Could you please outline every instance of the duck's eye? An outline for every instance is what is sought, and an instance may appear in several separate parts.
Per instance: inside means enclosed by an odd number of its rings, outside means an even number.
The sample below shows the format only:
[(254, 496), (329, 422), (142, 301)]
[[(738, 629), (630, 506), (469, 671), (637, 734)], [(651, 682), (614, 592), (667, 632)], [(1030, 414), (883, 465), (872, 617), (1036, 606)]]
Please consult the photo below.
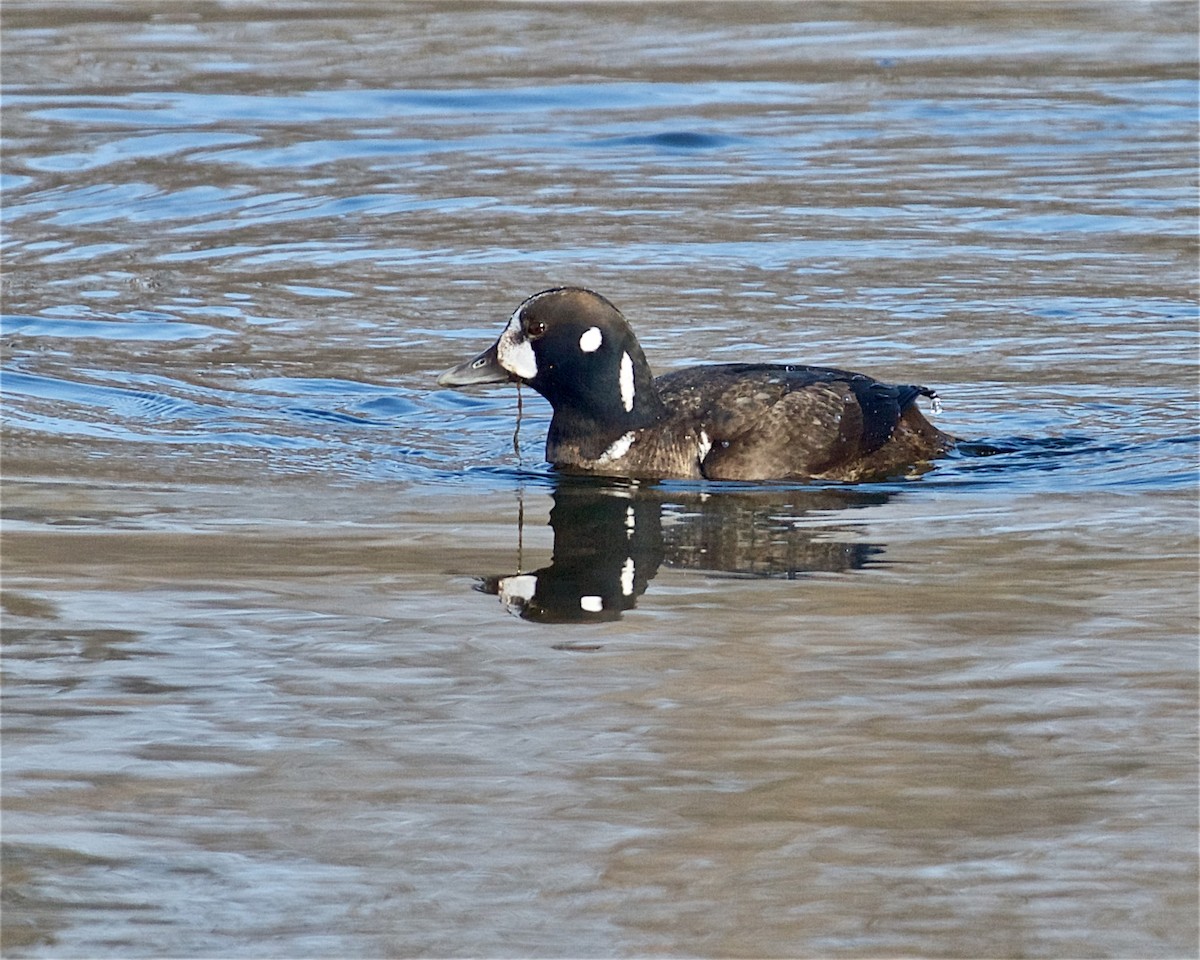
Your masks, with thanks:
[(527, 339), (537, 339), (541, 337), (546, 333), (547, 327), (545, 322), (538, 320), (534, 320), (529, 322), (525, 329)]

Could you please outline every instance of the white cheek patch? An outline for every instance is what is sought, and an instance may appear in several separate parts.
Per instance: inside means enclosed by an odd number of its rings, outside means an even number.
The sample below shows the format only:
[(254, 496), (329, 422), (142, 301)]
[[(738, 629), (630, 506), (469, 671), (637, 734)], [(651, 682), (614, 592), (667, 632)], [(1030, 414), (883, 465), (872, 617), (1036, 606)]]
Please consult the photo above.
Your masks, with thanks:
[(600, 596), (590, 595), (580, 596), (580, 608), (586, 612), (598, 613), (603, 611), (603, 600)]
[(698, 462), (703, 463), (712, 448), (712, 441), (703, 429), (700, 432), (698, 440)]
[(510, 320), (508, 325), (497, 342), (497, 358), (501, 367), (520, 378), (526, 380), (532, 380), (537, 376), (538, 368), (532, 345), (521, 335), (519, 311)]
[(619, 377), (620, 394), (624, 408), (628, 413), (633, 410), (635, 397), (635, 387), (633, 363), (627, 352), (622, 354)]
[(502, 603), (511, 611), (518, 611), (524, 608), (533, 597), (537, 589), (538, 579), (535, 575), (527, 574), (505, 577), (499, 581), (499, 597)]
[(598, 327), (590, 327), (580, 336), (579, 343), (580, 350), (586, 353), (592, 353), (599, 349), (603, 341), (603, 335)]

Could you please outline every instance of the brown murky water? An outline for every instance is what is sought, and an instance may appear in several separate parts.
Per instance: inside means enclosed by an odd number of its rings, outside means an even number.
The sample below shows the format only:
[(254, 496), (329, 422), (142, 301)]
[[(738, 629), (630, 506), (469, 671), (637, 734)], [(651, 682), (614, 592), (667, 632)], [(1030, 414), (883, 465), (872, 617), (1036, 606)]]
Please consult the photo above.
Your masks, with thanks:
[[(1193, 956), (1197, 955), (1196, 14), (1195, 4), (189, 5), (4, 3), (4, 954), (11, 957), (592, 956)], [(559, 282), (594, 286), (625, 309), (657, 368), (738, 357), (831, 364), (936, 387), (947, 403), (938, 425), (973, 442), (917, 480), (856, 488), (559, 482), (539, 458), (548, 409), (526, 392), (520, 459), (512, 453), (513, 391), (437, 391), (435, 374), (489, 342), (521, 297)]]

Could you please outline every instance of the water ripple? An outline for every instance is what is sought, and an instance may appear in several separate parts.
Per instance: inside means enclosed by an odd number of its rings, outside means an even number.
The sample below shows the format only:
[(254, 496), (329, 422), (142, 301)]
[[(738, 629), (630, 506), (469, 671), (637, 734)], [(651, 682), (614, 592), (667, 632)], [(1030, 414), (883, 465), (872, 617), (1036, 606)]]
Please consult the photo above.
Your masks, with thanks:
[(146, 317), (130, 322), (118, 320), (95, 320), (18, 316), (0, 317), (0, 336), (28, 337), (75, 338), (86, 340), (140, 340), (165, 342), (203, 338), (225, 335), (225, 330), (193, 323), (171, 320), (159, 320)]

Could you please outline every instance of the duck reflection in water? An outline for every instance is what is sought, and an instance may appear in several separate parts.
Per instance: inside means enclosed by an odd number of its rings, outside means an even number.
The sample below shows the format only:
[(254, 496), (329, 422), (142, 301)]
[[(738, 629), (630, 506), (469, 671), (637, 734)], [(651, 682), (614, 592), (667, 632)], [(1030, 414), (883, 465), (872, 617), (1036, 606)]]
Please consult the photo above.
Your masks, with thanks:
[(529, 621), (548, 623), (577, 623), (615, 620), (634, 606), (662, 565), (750, 577), (795, 579), (814, 572), (839, 572), (864, 567), (882, 548), (874, 545), (830, 540), (830, 525), (807, 526), (805, 516), (885, 503), (889, 494), (877, 490), (768, 488), (710, 491), (666, 489), (662, 485), (562, 477), (558, 481), (549, 520), (555, 536), (551, 563), (534, 571), (484, 577), (478, 589), (499, 597), (509, 611)]

